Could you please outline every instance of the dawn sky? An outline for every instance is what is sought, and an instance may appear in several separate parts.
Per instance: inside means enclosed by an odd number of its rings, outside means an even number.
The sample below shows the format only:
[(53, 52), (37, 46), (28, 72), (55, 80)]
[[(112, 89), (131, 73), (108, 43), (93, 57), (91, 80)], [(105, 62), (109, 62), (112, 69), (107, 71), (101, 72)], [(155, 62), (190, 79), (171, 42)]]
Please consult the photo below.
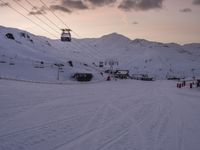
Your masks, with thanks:
[[(43, 2), (60, 18), (74, 31), (80, 35), (80, 37), (72, 33), (73, 37), (78, 38), (86, 38), (99, 37), (103, 35), (115, 32), (122, 34), (132, 39), (141, 38), (153, 41), (168, 42), (176, 42), (181, 44), (188, 43), (200, 43), (200, 0), (41, 0), (0, 0), (0, 25), (8, 27), (12, 27), (22, 29), (38, 35), (46, 36), (54, 39), (59, 37), (59, 28), (66, 28), (63, 23), (54, 16), (45, 6), (42, 2)], [(43, 30), (26, 18), (16, 12), (8, 7), (11, 7), (38, 24), (48, 31)]]

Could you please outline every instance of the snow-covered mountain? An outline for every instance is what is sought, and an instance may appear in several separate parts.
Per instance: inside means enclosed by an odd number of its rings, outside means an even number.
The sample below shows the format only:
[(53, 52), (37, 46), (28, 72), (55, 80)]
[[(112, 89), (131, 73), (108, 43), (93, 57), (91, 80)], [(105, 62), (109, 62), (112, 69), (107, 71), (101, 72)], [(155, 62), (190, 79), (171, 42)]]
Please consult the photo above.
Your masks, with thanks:
[[(143, 74), (149, 74), (155, 77), (160, 78), (165, 78), (166, 76), (170, 77), (175, 76), (182, 77), (200, 76), (200, 44), (196, 43), (192, 44), (181, 45), (174, 43), (164, 43), (148, 41), (143, 39), (138, 39), (132, 40), (125, 37), (116, 33), (104, 36), (98, 39), (94, 39), (94, 44), (98, 50), (108, 58), (112, 58), (119, 61), (119, 65), (118, 68), (124, 69), (128, 69), (134, 74), (142, 73)], [(91, 43), (91, 38), (90, 41)]]
[[(171, 43), (166, 44), (157, 42), (153, 42), (142, 39), (138, 39), (132, 40), (122, 35), (114, 33), (100, 37), (102, 38), (80, 39), (74, 39), (70, 42), (65, 43), (58, 40), (54, 40), (39, 36), (36, 36), (26, 31), (10, 28), (0, 26), (0, 58), (1, 62), (7, 62), (5, 63), (0, 63), (0, 76), (6, 76), (16, 78), (23, 78), (35, 80), (54, 80), (57, 73), (56, 68), (52, 69), (51, 66), (55, 63), (60, 63), (67, 64), (68, 61), (72, 61), (76, 66), (72, 68), (66, 64), (65, 72), (69, 73), (62, 75), (63, 80), (68, 78), (74, 72), (83, 71), (96, 72), (99, 61), (105, 61), (110, 59), (114, 59), (118, 61), (119, 65), (114, 67), (117, 69), (130, 69), (131, 74), (146, 73), (158, 78), (164, 78), (167, 76), (181, 76), (190, 77), (194, 75), (200, 75), (200, 44), (196, 43), (192, 44), (182, 45)], [(35, 66), (40, 65), (40, 62), (44, 62), (46, 70), (44, 69), (33, 69)], [(8, 37), (8, 33), (14, 36), (9, 38)], [(13, 63), (16, 65), (9, 65)], [(95, 73), (96, 76), (99, 73)]]
[[(90, 65), (92, 59), (88, 59), (89, 53), (88, 51), (81, 51), (81, 48), (77, 49), (78, 48), (73, 48), (76, 41), (75, 39), (72, 43), (61, 43), (60, 41), (56, 41), (46, 38), (47, 37), (36, 36), (28, 32), (16, 29), (10, 28), (6, 28), (1, 26), (0, 29), (0, 78), (18, 79), (23, 80), (44, 82), (45, 81), (49, 82), (49, 81), (53, 82), (57, 81), (58, 77), (58, 68), (55, 64), (64, 64), (63, 70), (60, 70), (59, 75), (59, 80), (64, 81), (69, 80), (74, 73), (81, 72), (87, 72), (95, 74), (94, 79), (98, 80), (102, 78), (99, 71), (95, 67)], [(70, 62), (72, 62), (72, 67)]]

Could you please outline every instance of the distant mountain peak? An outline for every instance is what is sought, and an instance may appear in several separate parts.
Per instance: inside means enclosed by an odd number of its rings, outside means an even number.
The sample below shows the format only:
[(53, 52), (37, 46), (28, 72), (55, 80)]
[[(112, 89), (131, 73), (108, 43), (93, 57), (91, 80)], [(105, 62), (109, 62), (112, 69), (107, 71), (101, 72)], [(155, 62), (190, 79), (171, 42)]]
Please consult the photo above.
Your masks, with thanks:
[(100, 38), (105, 39), (118, 39), (131, 40), (129, 38), (121, 34), (114, 32), (113, 33), (105, 35)]

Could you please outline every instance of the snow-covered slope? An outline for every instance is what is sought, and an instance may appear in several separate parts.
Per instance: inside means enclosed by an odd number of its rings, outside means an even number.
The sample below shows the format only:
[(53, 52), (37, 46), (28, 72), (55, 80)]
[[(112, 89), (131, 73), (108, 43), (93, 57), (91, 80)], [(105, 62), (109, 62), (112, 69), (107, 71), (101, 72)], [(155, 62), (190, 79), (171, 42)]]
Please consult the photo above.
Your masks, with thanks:
[(200, 95), (200, 89), (194, 89), (184, 88), (180, 89), (176, 88), (176, 82), (172, 81), (157, 81), (153, 82), (131, 81), (103, 82), (96, 84), (78, 84), (59, 86), (61, 85), (34, 84), (19, 82), (0, 80), (0, 150), (179, 150), (183, 149), (188, 150), (200, 150), (200, 121), (199, 117), (200, 113), (200, 103), (199, 99)]
[[(70, 42), (65, 43), (58, 40), (52, 40), (45, 37), (37, 36), (34, 35), (25, 31), (0, 26), (0, 60), (4, 61), (4, 58), (8, 63), (13, 62), (22, 62), (19, 67), (7, 65), (0, 63), (0, 76), (13, 76), (17, 77), (30, 76), (25, 72), (31, 72), (32, 77), (40, 71), (30, 70), (30, 64), (34, 64), (42, 61), (49, 65), (61, 62), (66, 63), (71, 60), (78, 65), (77, 70), (81, 69), (85, 70), (94, 71), (98, 68), (91, 64), (94, 63), (98, 65), (99, 61), (105, 61), (109, 59), (114, 59), (119, 61), (119, 66), (115, 66), (116, 69), (129, 69), (132, 74), (146, 73), (158, 78), (164, 78), (167, 76), (178, 76), (183, 77), (200, 76), (200, 44), (195, 43), (193, 44), (181, 45), (173, 43), (168, 43), (166, 44), (157, 42), (153, 42), (142, 39), (138, 39), (132, 40), (126, 37), (116, 33), (106, 35), (100, 38), (88, 39), (74, 39)], [(55, 78), (55, 74), (52, 76), (52, 70), (50, 68), (48, 72), (41, 75), (43, 73), (38, 74), (39, 77), (49, 75)], [(5, 36), (8, 32), (14, 36), (14, 40), (10, 39)], [(87, 64), (91, 67), (87, 67), (83, 64)], [(24, 75), (18, 74), (23, 72), (24, 69)], [(70, 67), (66, 70), (73, 70)]]
[[(36, 36), (30, 33), (16, 29), (10, 28), (0, 27), (0, 77), (3, 78), (16, 79), (34, 81), (56, 81), (58, 77), (58, 67), (55, 66), (55, 64), (64, 64), (63, 70), (60, 71), (59, 78), (62, 81), (69, 80), (74, 73), (81, 72), (86, 72), (92, 73), (96, 76), (93, 78), (98, 80), (102, 78), (99, 71), (95, 67), (90, 65), (92, 60), (93, 59), (88, 59), (88, 52), (77, 52), (81, 49), (73, 49), (73, 42), (68, 44), (59, 42), (60, 41), (55, 41), (48, 39), (44, 37)], [(6, 34), (12, 34), (13, 37), (8, 38)], [(72, 63), (74, 67), (70, 66), (69, 61), (73, 62)]]

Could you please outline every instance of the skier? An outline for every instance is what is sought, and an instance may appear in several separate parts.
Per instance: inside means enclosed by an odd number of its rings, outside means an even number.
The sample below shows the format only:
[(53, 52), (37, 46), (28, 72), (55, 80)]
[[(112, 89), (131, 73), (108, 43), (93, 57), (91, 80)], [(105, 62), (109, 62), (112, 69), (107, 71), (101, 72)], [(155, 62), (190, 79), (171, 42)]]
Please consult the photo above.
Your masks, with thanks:
[(190, 88), (193, 88), (193, 83), (190, 83)]
[(107, 81), (110, 81), (111, 79), (109, 75), (107, 78)]
[(197, 87), (200, 87), (200, 80), (197, 80)]

